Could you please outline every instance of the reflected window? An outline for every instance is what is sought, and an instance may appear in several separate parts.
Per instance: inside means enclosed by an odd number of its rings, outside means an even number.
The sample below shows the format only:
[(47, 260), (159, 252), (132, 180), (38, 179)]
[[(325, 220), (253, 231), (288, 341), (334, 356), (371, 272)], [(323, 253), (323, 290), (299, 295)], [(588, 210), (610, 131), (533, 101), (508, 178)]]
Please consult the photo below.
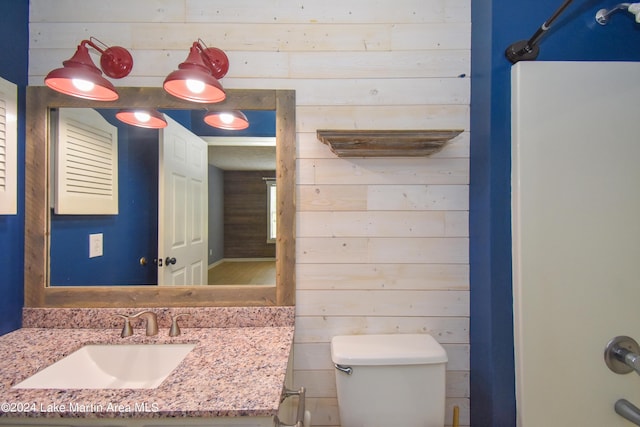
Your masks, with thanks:
[(268, 237), (267, 242), (270, 243), (275, 243), (276, 239), (276, 220), (277, 216), (276, 197), (276, 180), (268, 180), (266, 184), (267, 184), (268, 221), (267, 222), (268, 227), (267, 234)]

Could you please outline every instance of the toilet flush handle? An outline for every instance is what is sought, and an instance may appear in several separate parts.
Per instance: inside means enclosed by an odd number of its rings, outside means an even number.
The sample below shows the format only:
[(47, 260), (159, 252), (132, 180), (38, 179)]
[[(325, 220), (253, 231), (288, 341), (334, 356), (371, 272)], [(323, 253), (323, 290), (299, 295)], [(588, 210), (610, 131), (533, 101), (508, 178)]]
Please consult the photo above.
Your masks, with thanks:
[(346, 373), (347, 375), (351, 375), (353, 372), (353, 368), (351, 367), (346, 366), (338, 364), (334, 364), (335, 368), (340, 371)]

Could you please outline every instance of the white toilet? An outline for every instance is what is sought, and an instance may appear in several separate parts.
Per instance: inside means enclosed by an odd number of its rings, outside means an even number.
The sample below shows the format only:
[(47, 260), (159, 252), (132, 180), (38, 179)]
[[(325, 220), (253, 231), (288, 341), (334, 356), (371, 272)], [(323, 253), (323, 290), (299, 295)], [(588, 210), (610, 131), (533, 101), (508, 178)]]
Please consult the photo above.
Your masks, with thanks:
[(446, 352), (434, 338), (427, 334), (392, 334), (388, 335), (365, 335), (335, 336), (331, 342), (331, 355), (336, 368), (336, 383), (341, 427), (443, 427), (445, 414), (445, 367), (447, 360)]

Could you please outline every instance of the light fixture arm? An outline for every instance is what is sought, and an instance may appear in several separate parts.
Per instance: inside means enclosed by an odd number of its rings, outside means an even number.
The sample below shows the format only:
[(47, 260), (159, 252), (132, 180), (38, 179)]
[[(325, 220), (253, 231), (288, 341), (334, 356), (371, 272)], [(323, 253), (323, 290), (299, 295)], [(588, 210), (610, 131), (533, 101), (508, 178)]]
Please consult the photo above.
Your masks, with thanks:
[(224, 77), (228, 71), (229, 65), (229, 61), (227, 55), (221, 49), (207, 47), (205, 43), (200, 39), (199, 39), (193, 43), (192, 48), (196, 50), (201, 56), (204, 63), (209, 69), (211, 73), (216, 79), (220, 79)]
[[(90, 46), (100, 53), (100, 62), (102, 71), (109, 77), (118, 79), (125, 77), (131, 72), (133, 65), (133, 58), (127, 49), (117, 46), (110, 47), (92, 36), (87, 40), (83, 40), (79, 45), (83, 47)], [(99, 47), (95, 42), (100, 43), (104, 48)]]
[[(109, 48), (110, 47), (96, 38), (92, 36), (87, 40), (82, 40), (80, 44), (84, 46), (88, 45), (92, 47), (100, 53), (101, 55), (105, 53), (105, 50)], [(98, 46), (95, 42), (97, 42), (101, 44), (105, 49), (102, 48)]]

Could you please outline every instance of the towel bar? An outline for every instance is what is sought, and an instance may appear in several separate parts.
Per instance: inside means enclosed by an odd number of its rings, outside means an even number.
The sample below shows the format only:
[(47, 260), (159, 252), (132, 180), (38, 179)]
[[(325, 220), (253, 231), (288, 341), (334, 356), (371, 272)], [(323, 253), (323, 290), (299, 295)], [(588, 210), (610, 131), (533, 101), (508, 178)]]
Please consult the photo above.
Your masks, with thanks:
[(305, 411), (305, 405), (306, 391), (304, 387), (300, 387), (300, 390), (292, 390), (285, 388), (283, 391), (281, 399), (281, 403), (289, 397), (294, 396), (299, 396), (297, 415), (295, 424), (283, 424), (276, 415), (275, 419), (275, 427), (310, 427), (304, 425)]

